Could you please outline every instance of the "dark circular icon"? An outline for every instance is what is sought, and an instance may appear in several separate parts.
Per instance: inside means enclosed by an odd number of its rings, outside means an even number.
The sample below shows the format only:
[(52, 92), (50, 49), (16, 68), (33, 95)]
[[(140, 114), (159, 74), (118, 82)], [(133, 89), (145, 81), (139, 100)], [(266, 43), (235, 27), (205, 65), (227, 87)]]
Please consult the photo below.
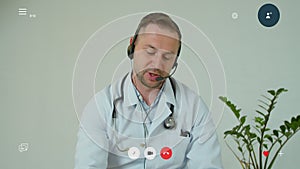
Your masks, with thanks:
[(280, 16), (280, 14), (279, 10), (275, 5), (271, 4), (265, 4), (259, 9), (258, 13), (258, 17), (259, 21), (262, 25), (267, 27), (271, 27), (277, 24), (279, 20)]

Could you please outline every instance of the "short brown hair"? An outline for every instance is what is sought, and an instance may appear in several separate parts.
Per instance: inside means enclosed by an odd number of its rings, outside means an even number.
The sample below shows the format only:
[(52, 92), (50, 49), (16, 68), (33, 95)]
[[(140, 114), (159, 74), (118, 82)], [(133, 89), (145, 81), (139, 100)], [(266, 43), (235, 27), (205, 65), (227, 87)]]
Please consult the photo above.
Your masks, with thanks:
[(149, 25), (150, 24), (155, 24), (159, 26), (164, 27), (176, 32), (179, 38), (179, 42), (181, 39), (181, 35), (182, 37), (180, 30), (178, 26), (167, 14), (161, 13), (151, 13), (142, 18), (135, 33), (136, 36), (140, 32), (141, 28), (143, 28)]

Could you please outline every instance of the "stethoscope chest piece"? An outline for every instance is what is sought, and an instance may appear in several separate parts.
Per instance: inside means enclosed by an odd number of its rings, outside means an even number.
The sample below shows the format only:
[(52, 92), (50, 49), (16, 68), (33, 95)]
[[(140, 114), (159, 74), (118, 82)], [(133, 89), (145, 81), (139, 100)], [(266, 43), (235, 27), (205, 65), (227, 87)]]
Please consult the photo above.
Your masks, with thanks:
[(173, 116), (169, 116), (169, 117), (165, 119), (164, 123), (164, 127), (167, 129), (173, 129), (174, 128), (176, 124), (175, 120)]

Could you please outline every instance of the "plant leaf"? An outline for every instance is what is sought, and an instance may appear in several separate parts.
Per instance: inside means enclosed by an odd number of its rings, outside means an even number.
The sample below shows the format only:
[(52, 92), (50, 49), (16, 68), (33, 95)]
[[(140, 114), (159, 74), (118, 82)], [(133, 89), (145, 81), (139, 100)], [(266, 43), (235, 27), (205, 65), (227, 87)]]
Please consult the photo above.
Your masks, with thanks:
[(278, 95), (282, 93), (283, 92), (287, 92), (288, 90), (284, 88), (281, 88), (276, 91), (276, 95)]
[(285, 134), (286, 130), (286, 129), (285, 125), (281, 125), (280, 128), (282, 133)]
[(286, 126), (288, 131), (289, 131), (291, 127), (291, 123), (287, 122), (289, 121), (284, 121), (285, 126)]
[(240, 119), (241, 125), (243, 125), (245, 123), (246, 119), (247, 116), (242, 116)]
[(273, 138), (269, 135), (267, 134), (263, 137), (266, 138), (272, 143), (273, 143)]
[(275, 96), (275, 91), (273, 90), (269, 90), (268, 93), (269, 93), (274, 96)]
[(265, 114), (258, 110), (256, 110), (256, 112), (264, 117), (265, 115)]
[(255, 117), (255, 122), (259, 124), (261, 125), (259, 126), (263, 126), (264, 124), (264, 119), (260, 117)]
[(292, 137), (292, 133), (290, 132), (287, 132), (284, 134), (288, 139), (291, 135)]
[(225, 97), (224, 96), (220, 96), (219, 99), (225, 103), (231, 110), (235, 115), (238, 120), (240, 117), (240, 113), (241, 109), (237, 109), (236, 105), (235, 105)]
[(269, 104), (264, 101), (260, 99), (257, 100), (266, 106), (269, 106)]
[(276, 137), (280, 136), (278, 134), (278, 130), (273, 130), (273, 133)]
[(238, 149), (242, 154), (243, 152), (243, 151), (241, 147), (239, 146), (238, 145)]

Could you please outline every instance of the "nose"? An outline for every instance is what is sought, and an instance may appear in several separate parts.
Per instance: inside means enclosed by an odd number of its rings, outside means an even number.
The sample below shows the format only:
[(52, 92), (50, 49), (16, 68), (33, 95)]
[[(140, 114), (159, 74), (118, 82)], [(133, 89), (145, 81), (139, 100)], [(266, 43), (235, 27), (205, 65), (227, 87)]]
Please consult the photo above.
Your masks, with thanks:
[(152, 60), (152, 66), (155, 68), (163, 70), (164, 67), (163, 64), (164, 66), (163, 61), (162, 59), (163, 55), (161, 52), (157, 51), (154, 56), (153, 55), (151, 62)]

